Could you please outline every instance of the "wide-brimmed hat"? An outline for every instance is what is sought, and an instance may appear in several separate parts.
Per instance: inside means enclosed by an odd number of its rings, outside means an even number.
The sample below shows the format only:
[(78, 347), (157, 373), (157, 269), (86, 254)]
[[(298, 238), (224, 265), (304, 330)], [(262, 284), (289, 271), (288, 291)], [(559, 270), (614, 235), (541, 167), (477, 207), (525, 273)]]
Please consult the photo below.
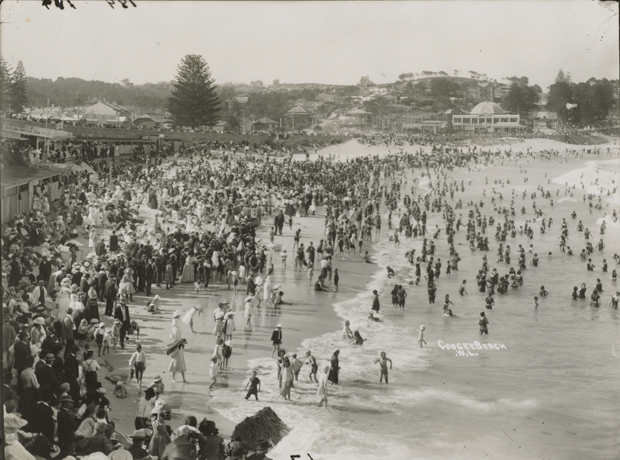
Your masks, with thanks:
[(153, 382), (154, 383), (158, 383), (162, 381), (162, 379), (159, 375), (157, 376), (156, 376)]
[(425, 326), (423, 325), (421, 325), (419, 329), (420, 330), (425, 330)]
[(45, 325), (45, 319), (42, 317), (38, 317), (34, 319), (33, 324), (40, 325)]
[(278, 323), (276, 327), (277, 328), (282, 328), (282, 324), (280, 323)]
[(101, 387), (97, 389), (97, 392), (101, 394), (106, 394), (107, 392), (107, 390), (105, 388)]
[(100, 321), (96, 318), (92, 318), (90, 321), (90, 324), (98, 324), (99, 322)]
[(155, 295), (153, 300), (160, 300), (160, 296), (159, 295)]
[(132, 455), (129, 451), (124, 449), (119, 449), (121, 450), (115, 450), (111, 452), (107, 457), (111, 460), (133, 460), (133, 456)]
[(4, 429), (5, 433), (14, 433), (16, 432), (28, 424), (28, 421), (22, 418), (16, 413), (6, 413), (5, 411), (4, 418)]
[(148, 439), (151, 437), (150, 436), (146, 431), (145, 429), (141, 429), (133, 432), (133, 434), (129, 436), (130, 438), (137, 439)]
[(176, 318), (181, 316), (183, 312), (181, 311), (183, 310), (176, 310), (173, 314), (173, 318)]
[(68, 395), (64, 395), (60, 397), (59, 402), (63, 403), (64, 402), (74, 402), (72, 397)]
[(45, 355), (44, 360), (47, 361), (52, 361), (56, 358), (54, 354), (50, 353), (49, 353)]

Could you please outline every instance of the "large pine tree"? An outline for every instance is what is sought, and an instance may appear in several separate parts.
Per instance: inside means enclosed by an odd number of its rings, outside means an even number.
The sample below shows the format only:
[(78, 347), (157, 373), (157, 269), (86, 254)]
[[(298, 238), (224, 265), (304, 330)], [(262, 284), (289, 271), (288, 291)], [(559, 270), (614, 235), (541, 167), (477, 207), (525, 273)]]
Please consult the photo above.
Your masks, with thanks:
[(27, 78), (25, 70), (21, 61), (20, 60), (12, 76), (12, 80), (10, 86), (10, 96), (11, 112), (17, 113), (21, 113), (28, 102), (27, 91)]
[(9, 109), (10, 101), (10, 88), (12, 79), (10, 67), (0, 54), (0, 112), (4, 113), (8, 113)]
[(186, 55), (179, 65), (176, 78), (173, 82), (172, 96), (168, 98), (168, 109), (176, 126), (185, 126), (194, 128), (200, 126), (214, 126), (218, 121), (220, 100), (216, 92), (209, 68), (202, 56), (196, 55)]

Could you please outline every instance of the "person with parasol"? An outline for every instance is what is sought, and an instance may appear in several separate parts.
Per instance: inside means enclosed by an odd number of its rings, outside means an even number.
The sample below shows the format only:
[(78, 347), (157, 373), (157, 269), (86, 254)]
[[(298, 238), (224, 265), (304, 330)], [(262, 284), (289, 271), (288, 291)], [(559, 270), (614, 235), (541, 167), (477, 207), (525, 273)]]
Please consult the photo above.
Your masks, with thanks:
[(186, 368), (184, 356), (184, 347), (187, 342), (186, 339), (181, 338), (173, 343), (167, 350), (167, 354), (171, 356), (172, 360), (168, 368), (168, 372), (172, 372), (172, 379), (173, 383), (176, 383), (175, 376), (177, 372), (181, 373), (183, 379), (183, 383), (188, 383), (185, 378), (185, 374)]

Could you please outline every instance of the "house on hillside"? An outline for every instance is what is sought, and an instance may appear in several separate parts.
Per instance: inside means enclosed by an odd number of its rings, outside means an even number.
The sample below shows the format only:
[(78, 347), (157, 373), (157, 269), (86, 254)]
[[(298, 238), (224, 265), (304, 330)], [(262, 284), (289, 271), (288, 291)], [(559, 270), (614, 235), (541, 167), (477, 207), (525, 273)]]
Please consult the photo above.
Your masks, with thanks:
[(83, 108), (84, 112), (82, 118), (86, 118), (90, 122), (104, 123), (107, 120), (117, 120), (121, 117), (129, 118), (131, 115), (131, 111), (121, 106), (102, 100), (104, 101), (99, 101), (89, 106)]
[(257, 120), (252, 123), (252, 131), (269, 131), (274, 129), (278, 127), (279, 123), (266, 117), (264, 117)]
[(474, 99), (481, 101), (488, 101), (493, 102), (495, 98), (495, 84), (491, 82), (478, 82), (473, 88), (473, 95)]
[(367, 76), (362, 76), (358, 85), (358, 86), (363, 87), (373, 86), (374, 84), (369, 78), (368, 74)]
[(133, 121), (133, 126), (145, 129), (152, 129), (156, 128), (159, 123), (157, 121), (147, 114), (136, 117)]
[(215, 124), (212, 129), (213, 131), (218, 133), (222, 133), (229, 129), (229, 125), (227, 121), (222, 120)]
[(304, 108), (299, 106), (296, 106), (287, 111), (284, 116), (288, 126), (289, 126), (293, 129), (297, 126), (302, 126), (310, 122), (310, 115)]
[(515, 132), (525, 128), (520, 123), (520, 116), (517, 114), (510, 114), (503, 109), (498, 104), (491, 102), (481, 102), (473, 108), (469, 115), (454, 115), (452, 118), (452, 124), (454, 128), (469, 131), (485, 133), (506, 132)]

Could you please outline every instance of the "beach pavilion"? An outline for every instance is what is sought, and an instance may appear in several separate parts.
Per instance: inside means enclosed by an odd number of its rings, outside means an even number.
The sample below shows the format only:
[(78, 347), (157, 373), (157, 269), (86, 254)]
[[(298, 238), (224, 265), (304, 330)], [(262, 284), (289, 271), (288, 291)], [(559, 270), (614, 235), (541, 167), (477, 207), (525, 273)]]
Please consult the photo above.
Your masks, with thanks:
[(509, 132), (516, 132), (524, 128), (520, 123), (520, 116), (517, 114), (511, 114), (504, 110), (496, 103), (486, 101), (480, 103), (473, 108), (469, 115), (455, 115), (452, 119), (452, 124), (455, 129), (484, 133)]

